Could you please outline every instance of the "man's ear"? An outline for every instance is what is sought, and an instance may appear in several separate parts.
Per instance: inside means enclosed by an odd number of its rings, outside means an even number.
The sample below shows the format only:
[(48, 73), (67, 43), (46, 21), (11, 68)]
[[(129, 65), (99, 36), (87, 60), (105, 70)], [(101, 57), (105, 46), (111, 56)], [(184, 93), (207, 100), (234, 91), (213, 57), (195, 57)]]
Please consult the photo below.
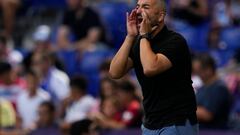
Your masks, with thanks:
[(159, 17), (159, 21), (158, 19), (159, 22), (163, 22), (165, 17), (165, 13), (161, 13)]

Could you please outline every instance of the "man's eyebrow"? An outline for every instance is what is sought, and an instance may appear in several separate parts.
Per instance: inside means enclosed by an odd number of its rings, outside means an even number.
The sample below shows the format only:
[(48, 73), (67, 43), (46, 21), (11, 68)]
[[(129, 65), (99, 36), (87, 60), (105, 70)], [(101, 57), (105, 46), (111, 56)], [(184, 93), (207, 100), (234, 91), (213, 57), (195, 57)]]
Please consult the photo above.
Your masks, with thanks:
[[(150, 4), (149, 3), (145, 3), (141, 5), (142, 6), (150, 6)], [(139, 7), (140, 5), (140, 4), (135, 5)]]

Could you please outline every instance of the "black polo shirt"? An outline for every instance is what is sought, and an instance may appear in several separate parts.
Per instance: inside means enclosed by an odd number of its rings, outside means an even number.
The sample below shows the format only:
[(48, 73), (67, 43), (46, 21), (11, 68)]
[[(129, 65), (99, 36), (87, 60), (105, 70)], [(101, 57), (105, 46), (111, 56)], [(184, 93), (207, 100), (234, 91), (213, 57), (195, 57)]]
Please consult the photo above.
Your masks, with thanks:
[(158, 129), (162, 127), (173, 125), (184, 124), (186, 119), (190, 119), (190, 123), (197, 123), (196, 116), (196, 101), (195, 96), (192, 85), (191, 74), (191, 59), (189, 49), (185, 40), (181, 35), (175, 32), (171, 31), (165, 26), (155, 37), (150, 40), (151, 47), (154, 53), (160, 53), (166, 56), (172, 63), (172, 67), (169, 69), (152, 77), (148, 77), (144, 75), (143, 69), (140, 58), (140, 39), (137, 37), (130, 53), (130, 57), (133, 61), (135, 71), (139, 82), (142, 88), (143, 98), (144, 96), (143, 103), (145, 117), (143, 123), (146, 128), (153, 129)]

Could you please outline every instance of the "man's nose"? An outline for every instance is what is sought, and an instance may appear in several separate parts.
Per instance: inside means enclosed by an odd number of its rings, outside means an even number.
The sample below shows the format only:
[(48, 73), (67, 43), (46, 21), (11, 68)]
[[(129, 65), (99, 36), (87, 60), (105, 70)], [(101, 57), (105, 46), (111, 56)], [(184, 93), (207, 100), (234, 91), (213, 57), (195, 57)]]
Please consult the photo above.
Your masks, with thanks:
[(136, 12), (137, 14), (141, 14), (142, 12), (142, 8), (139, 7)]

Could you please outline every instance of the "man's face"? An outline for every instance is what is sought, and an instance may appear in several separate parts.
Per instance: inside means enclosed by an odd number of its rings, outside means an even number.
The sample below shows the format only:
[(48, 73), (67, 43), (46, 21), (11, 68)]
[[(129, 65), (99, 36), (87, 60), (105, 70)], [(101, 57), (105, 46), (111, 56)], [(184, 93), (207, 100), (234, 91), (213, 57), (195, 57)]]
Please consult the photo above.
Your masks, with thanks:
[(138, 0), (136, 8), (137, 10), (137, 18), (138, 26), (139, 28), (141, 21), (142, 23), (142, 13), (144, 12), (146, 13), (148, 18), (149, 18), (151, 26), (153, 27), (159, 24), (162, 20), (160, 20), (161, 12), (162, 14), (163, 10), (160, 5), (158, 1), (156, 0)]
[(53, 115), (46, 106), (39, 106), (38, 113), (39, 119), (39, 123), (42, 125), (46, 125), (52, 122), (53, 118)]
[(31, 91), (31, 92), (36, 90), (38, 87), (38, 82), (37, 78), (32, 75), (31, 76), (30, 74), (26, 76), (27, 86), (29, 91)]
[(80, 8), (83, 2), (83, 0), (67, 0), (67, 3), (69, 8), (74, 10)]
[(193, 73), (194, 71), (196, 75), (197, 74), (203, 81), (205, 81), (209, 79), (210, 76), (211, 78), (212, 73), (211, 69), (207, 67), (203, 67), (201, 63), (202, 62), (197, 61), (199, 60), (194, 60), (196, 61), (193, 61)]

